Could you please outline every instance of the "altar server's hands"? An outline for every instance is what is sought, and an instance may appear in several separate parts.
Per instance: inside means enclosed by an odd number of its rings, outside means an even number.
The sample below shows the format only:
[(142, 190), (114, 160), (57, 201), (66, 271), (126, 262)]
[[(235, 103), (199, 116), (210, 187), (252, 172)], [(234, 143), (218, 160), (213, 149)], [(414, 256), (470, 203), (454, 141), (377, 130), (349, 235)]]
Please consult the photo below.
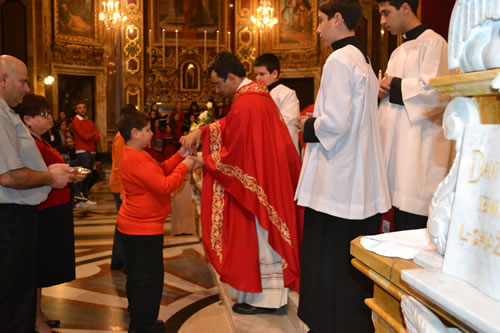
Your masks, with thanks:
[(382, 100), (388, 96), (390, 91), (390, 86), (393, 77), (386, 74), (385, 74), (382, 80), (379, 81), (379, 86), (380, 84), (378, 96), (379, 100)]
[(306, 115), (302, 115), (298, 117), (297, 116), (296, 123), (296, 128), (301, 132), (303, 132), (305, 122), (310, 118), (312, 117), (312, 113), (307, 113)]

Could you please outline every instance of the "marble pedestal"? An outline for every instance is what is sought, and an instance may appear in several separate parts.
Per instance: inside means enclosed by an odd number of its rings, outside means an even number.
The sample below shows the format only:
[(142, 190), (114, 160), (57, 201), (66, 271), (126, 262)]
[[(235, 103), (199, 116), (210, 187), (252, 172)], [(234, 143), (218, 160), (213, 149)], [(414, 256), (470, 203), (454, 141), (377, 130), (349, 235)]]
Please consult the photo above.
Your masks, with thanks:
[[(470, 330), (482, 332), (500, 332), (500, 302), (484, 294), (494, 294), (491, 289), (497, 286), (498, 268), (496, 257), (489, 253), (485, 255), (479, 251), (473, 252), (466, 242), (466, 232), (462, 235), (463, 229), (468, 227), (482, 230), (496, 234), (496, 229), (485, 223), (485, 217), (478, 214), (471, 216), (465, 216), (464, 212), (476, 211), (475, 200), (471, 199), (479, 196), (469, 196), (473, 192), (468, 188), (462, 188), (458, 186), (468, 182), (459, 172), (455, 196), (455, 203), (459, 206), (452, 208), (451, 219), (444, 262), (445, 271), (456, 276), (443, 273), (439, 263), (430, 257), (433, 268), (406, 270), (401, 271), (401, 277), (411, 288), (455, 318)], [(479, 107), (481, 124), (500, 124), (500, 93), (491, 87), (491, 83), (500, 72), (500, 68), (492, 70), (437, 78), (430, 81), (430, 85), (443, 94), (451, 96), (461, 96), (473, 99)], [(495, 151), (495, 140), (488, 141), (488, 136), (479, 131), (479, 126), (469, 128), (480, 137), (477, 141), (482, 149), (491, 148)], [(464, 242), (457, 245), (457, 236), (456, 227), (462, 225), (459, 238)], [(486, 282), (478, 283), (478, 278), (491, 275), (491, 280)], [(459, 278), (468, 278), (477, 288)], [(462, 152), (463, 157), (467, 162), (472, 159)], [(491, 262), (483, 260), (488, 255)], [(475, 222), (483, 222), (478, 228)], [(454, 268), (465, 268), (461, 272)], [(464, 163), (465, 170), (471, 170)], [(477, 182), (469, 180), (470, 185)], [(467, 153), (472, 149), (463, 145), (468, 148)], [(481, 190), (486, 191), (484, 185)], [(467, 138), (462, 138), (465, 143)], [(479, 139), (484, 139), (484, 144)], [(465, 195), (464, 200), (461, 195)], [(458, 267), (453, 265), (463, 265)]]
[(468, 326), (473, 329), (480, 332), (500, 332), (500, 303), (478, 291), (478, 290), (467, 283), (461, 280), (441, 272), (440, 269), (415, 269), (413, 270), (404, 270), (401, 274), (402, 279), (413, 289), (426, 298), (430, 300), (438, 306), (455, 317), (458, 318)]

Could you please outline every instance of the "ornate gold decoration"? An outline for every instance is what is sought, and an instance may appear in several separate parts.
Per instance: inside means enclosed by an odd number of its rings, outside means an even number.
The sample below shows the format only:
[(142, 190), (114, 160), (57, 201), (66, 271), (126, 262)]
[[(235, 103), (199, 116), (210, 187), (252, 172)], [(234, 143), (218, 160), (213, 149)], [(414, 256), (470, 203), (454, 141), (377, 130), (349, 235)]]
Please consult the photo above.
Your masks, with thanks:
[(216, 164), (216, 169), (227, 176), (236, 178), (245, 188), (255, 193), (259, 201), (266, 209), (269, 218), (272, 224), (278, 229), (283, 240), (287, 242), (292, 248), (291, 236), (287, 225), (283, 221), (273, 206), (269, 202), (267, 195), (261, 186), (257, 182), (255, 178), (246, 174), (237, 166), (232, 166), (222, 163)]
[[(269, 202), (267, 195), (255, 178), (246, 174), (237, 166), (231, 166), (220, 162), (220, 153), (222, 146), (220, 123), (216, 122), (210, 125), (210, 150), (217, 170), (218, 170), (227, 176), (236, 178), (247, 189), (256, 194), (259, 201), (266, 209), (270, 220), (274, 226), (278, 229), (282, 238), (292, 247), (293, 247), (290, 234), (288, 227), (282, 220), (273, 206)], [(268, 93), (266, 86), (260, 82), (255, 82), (242, 87), (233, 97), (234, 102), (241, 94), (254, 92), (263, 93)]]
[[(256, 48), (256, 40), (258, 32), (254, 29), (254, 25), (251, 20), (250, 16), (253, 11), (253, 8), (242, 7), (242, 2), (237, 0), (236, 4), (235, 27), (235, 33), (238, 38), (235, 38), (234, 54), (239, 58), (245, 68), (247, 74), (251, 74), (253, 71), (253, 62), (258, 54), (258, 50)], [(250, 7), (254, 7), (251, 4)]]
[[(93, 1), (90, 9), (91, 13), (87, 20), (81, 18), (78, 14), (78, 6), (82, 6), (83, 3), (76, 2), (73, 8), (76, 12), (72, 12), (72, 8), (68, 5), (68, 1), (58, 0), (52, 0), (53, 10), (53, 22), (54, 40), (57, 42), (63, 42), (90, 45), (99, 45), (101, 41), (97, 23), (98, 21), (98, 16), (95, 2)], [(74, 16), (79, 18), (78, 23), (70, 23), (75, 21)]]
[(121, 34), (123, 58), (122, 59), (122, 83), (124, 94), (124, 102), (135, 104), (140, 110), (143, 109), (143, 93), (144, 82), (143, 75), (139, 75), (143, 72), (143, 42), (144, 44), (142, 29), (143, 31), (143, 14), (141, 8), (144, 0), (123, 0), (124, 4), (123, 7), (129, 23), (127, 29), (122, 29)]
[(220, 263), (222, 263), (223, 257), (222, 251), (223, 249), (223, 244), (222, 240), (223, 232), (223, 219), (224, 207), (225, 199), (224, 201), (225, 191), (223, 188), (218, 182), (214, 181), (213, 186), (212, 214), (212, 222), (210, 236), (211, 244), (212, 248), (217, 254)]
[(126, 60), (126, 67), (127, 73), (133, 76), (137, 75), (141, 70), (141, 55), (142, 51), (141, 42), (138, 32), (140, 31), (140, 27), (134, 22), (130, 22), (124, 32), (125, 40), (125, 46), (123, 49)]
[[(294, 68), (295, 69), (313, 68), (318, 66), (320, 53), (318, 52), (315, 47), (314, 49), (302, 50), (288, 50), (279, 52), (275, 52), (280, 59), (280, 64), (282, 68), (290, 69)], [(321, 71), (321, 67), (319, 70)]]
[[(211, 234), (210, 233), (212, 249), (216, 252), (220, 262), (222, 263), (223, 257), (222, 253), (223, 247), (222, 237), (223, 233), (223, 224), (224, 202), (225, 190), (218, 182), (214, 180), (213, 185), (212, 215), (212, 219)], [(210, 140), (210, 151), (214, 158), (214, 162), (218, 163), (220, 160), (220, 152), (222, 148), (221, 131), (220, 124), (216, 122), (209, 125)]]
[(93, 45), (86, 45), (70, 44), (56, 41), (53, 45), (53, 54), (54, 62), (58, 63), (78, 65), (88, 66), (89, 65), (101, 65), (103, 58), (104, 52), (104, 48), (99, 46)]
[(254, 82), (250, 84), (246, 85), (241, 88), (234, 94), (232, 98), (232, 102), (236, 101), (240, 95), (247, 93), (265, 93), (269, 94), (269, 92), (267, 88), (261, 81), (258, 82)]
[[(190, 62), (198, 65), (199, 71), (199, 81), (200, 89), (179, 89), (182, 85), (181, 78), (181, 70), (175, 70), (175, 48), (166, 48), (166, 69), (162, 71), (161, 67), (162, 63), (160, 53), (162, 48), (154, 47), (151, 48), (152, 56), (152, 69), (145, 74), (146, 83), (145, 87), (146, 103), (151, 104), (159, 102), (165, 104), (173, 106), (176, 101), (181, 101), (188, 105), (194, 100), (201, 106), (211, 98), (218, 102), (222, 98), (216, 94), (214, 88), (205, 72), (199, 64), (203, 64), (203, 48), (195, 46), (181, 48), (179, 58), (179, 64), (183, 64)], [(215, 56), (215, 49), (210, 47), (207, 51), (207, 57), (211, 58)]]

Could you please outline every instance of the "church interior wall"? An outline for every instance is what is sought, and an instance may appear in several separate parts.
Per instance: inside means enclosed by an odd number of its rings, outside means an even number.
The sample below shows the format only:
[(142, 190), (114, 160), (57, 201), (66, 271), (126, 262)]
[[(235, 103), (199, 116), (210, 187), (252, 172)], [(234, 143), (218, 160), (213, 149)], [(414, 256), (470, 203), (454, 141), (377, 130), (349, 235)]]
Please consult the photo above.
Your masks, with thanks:
[[(121, 0), (122, 11), (129, 19), (119, 28), (106, 29), (97, 17), (102, 5), (99, 1), (53, 0), (0, 0), (1, 15), (0, 34), (2, 38), (0, 53), (10, 53), (22, 59), (28, 66), (32, 91), (47, 96), (53, 108), (54, 118), (71, 103), (61, 101), (61, 94), (70, 94), (69, 99), (86, 99), (75, 91), (69, 92), (59, 85), (45, 86), (42, 81), (47, 75), (62, 74), (53, 68), (65, 68), (64, 74), (97, 78), (106, 82), (99, 84), (99, 93), (94, 86), (95, 95), (91, 107), (103, 139), (98, 148), (101, 152), (109, 152), (120, 105), (127, 103), (136, 104), (140, 110), (146, 111), (155, 103), (159, 103), (165, 108), (172, 108), (177, 101), (181, 101), (186, 109), (193, 100), (203, 107), (210, 97), (221, 103), (206, 73), (206, 68), (218, 50), (229, 49), (240, 58), (251, 78), (253, 60), (261, 53), (272, 52), (279, 57), (281, 64), (281, 77), (301, 95), (301, 108), (311, 104), (319, 87), (322, 66), (331, 51), (316, 36), (317, 1), (302, 1), (301, 11), (295, 11), (295, 16), (285, 15), (290, 11), (285, 0), (273, 0), (279, 23), (270, 31), (259, 32), (255, 29), (251, 20), (259, 4), (259, 0), (203, 0), (201, 8), (189, 8), (189, 1), (183, 1), (183, 9), (191, 14), (178, 17), (179, 9), (164, 0)], [(375, 72), (384, 71), (390, 53), (401, 41), (382, 30), (376, 0), (362, 0), (363, 18), (356, 33), (371, 60)], [(440, 34), (445, 35), (454, 0), (441, 1), (423, 0), (421, 17)], [(11, 13), (14, 7), (22, 7), (25, 13), (23, 21)], [(68, 15), (78, 16), (73, 26), (66, 25)]]

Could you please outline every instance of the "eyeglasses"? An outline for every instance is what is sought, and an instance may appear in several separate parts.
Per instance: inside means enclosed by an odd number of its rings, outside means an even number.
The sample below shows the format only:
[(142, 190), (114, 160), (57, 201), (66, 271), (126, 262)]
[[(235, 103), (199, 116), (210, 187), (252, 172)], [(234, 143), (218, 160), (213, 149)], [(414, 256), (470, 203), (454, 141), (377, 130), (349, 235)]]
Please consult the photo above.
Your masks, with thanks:
[(225, 82), (226, 80), (227, 79), (222, 79), (224, 80), (221, 80), (215, 84), (215, 88), (218, 89), (220, 88), (221, 84)]
[(51, 114), (50, 110), (45, 110), (47, 111), (42, 111), (34, 116), (39, 115), (45, 118), (49, 118), (51, 115)]

